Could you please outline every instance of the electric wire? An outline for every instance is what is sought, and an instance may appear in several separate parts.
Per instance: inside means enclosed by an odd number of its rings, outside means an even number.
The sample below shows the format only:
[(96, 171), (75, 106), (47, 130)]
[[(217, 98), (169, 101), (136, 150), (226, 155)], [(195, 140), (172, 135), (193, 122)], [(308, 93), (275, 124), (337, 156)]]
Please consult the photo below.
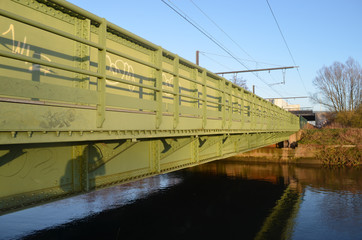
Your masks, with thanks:
[(208, 56), (202, 52), (200, 51), (199, 53), (203, 55), (205, 57), (214, 62), (227, 69), (231, 71), (233, 70), (229, 67), (223, 64), (212, 58)]
[(231, 38), (229, 34), (228, 34), (213, 20), (192, 0), (189, 1), (207, 18), (222, 32), (236, 45), (239, 49), (252, 59), (256, 62), (254, 58), (247, 52), (235, 41)]
[[(201, 9), (193, 0), (190, 0), (191, 3), (207, 18), (222, 32), (236, 45), (239, 49), (252, 59), (253, 60), (237, 58), (240, 60), (252, 62), (256, 63), (256, 65), (259, 63), (267, 65), (269, 65), (282, 66), (280, 65), (265, 63), (257, 61), (245, 50), (233, 39), (232, 39), (230, 35), (225, 32), (218, 24)], [(205, 53), (208, 54), (205, 52), (201, 52), (200, 50), (200, 52), (204, 57), (208, 58), (213, 61), (220, 65), (225, 67), (224, 65), (213, 59), (201, 53)], [(272, 84), (268, 84), (269, 87), (274, 85)], [(221, 56), (223, 55), (213, 54), (215, 55)], [(229, 56), (223, 56), (226, 57), (231, 57)], [(229, 69), (231, 68), (226, 67)], [(279, 82), (278, 84), (280, 84)]]
[[(208, 38), (224, 51), (228, 54), (234, 59), (247, 69), (249, 69), (247, 66), (238, 59), (227, 49), (213, 37), (212, 36), (212, 35), (208, 33), (204, 30), (189, 17), (178, 8), (169, 0), (169, 2), (175, 7), (173, 7), (164, 1), (166, 0), (160, 0), (174, 11), (180, 16), (188, 22), (204, 35)], [(176, 8), (180, 11), (178, 11), (174, 8)], [(181, 12), (185, 15), (183, 15), (179, 12)]]
[[(243, 61), (253, 62), (257, 64), (269, 65), (274, 66), (282, 67), (282, 65), (275, 64), (271, 63), (262, 62), (254, 60), (247, 59), (237, 58)], [(202, 51), (199, 52), (202, 53), (210, 55), (219, 56), (219, 57), (232, 58), (232, 57), (224, 55), (213, 53)]]
[[(226, 47), (221, 43), (214, 37), (192, 19), (184, 12), (173, 3), (172, 1), (168, 0), (169, 3), (173, 5), (173, 7), (168, 4), (163, 0), (161, 1), (174, 11), (185, 20), (193, 26), (199, 31), (221, 48), (225, 51)], [(246, 67), (245, 65), (242, 66)]]
[[(283, 34), (279, 24), (268, 0), (266, 0), (268, 6), (272, 15), (277, 26), (281, 35), (287, 49), (292, 60), (294, 65), (296, 66), (297, 65), (293, 56), (289, 47)], [(305, 91), (308, 92), (305, 85), (300, 73), (299, 69), (297, 67), (296, 71), (297, 69), (298, 74)]]
[[(161, 0), (162, 2), (170, 8), (177, 14), (185, 20), (199, 31), (210, 40), (213, 42), (224, 51), (240, 64), (248, 70), (250, 70), (246, 65), (237, 58), (227, 49), (213, 37), (196, 24), (192, 19), (185, 14), (183, 12), (183, 14), (176, 10), (179, 9), (178, 7), (169, 0), (168, 1), (175, 7), (173, 7), (164, 0)], [(273, 91), (282, 97), (282, 95), (277, 91), (268, 85), (268, 83), (267, 83), (256, 74), (252, 72), (256, 77), (266, 85)]]
[[(227, 69), (232, 70), (230, 67), (224, 65), (218, 61), (208, 56), (207, 55), (200, 51), (200, 55), (201, 54), (205, 57), (214, 62)], [(259, 86), (257, 89), (257, 90), (262, 92), (267, 96), (269, 93), (265, 90)], [(223, 56), (226, 57), (230, 57), (228, 56)], [(215, 55), (217, 55), (216, 53)]]
[(281, 84), (281, 82), (277, 82), (277, 80), (275, 80), (275, 79), (271, 74), (269, 70), (269, 75), (272, 80), (272, 83), (268, 85), (270, 85), (271, 86)]

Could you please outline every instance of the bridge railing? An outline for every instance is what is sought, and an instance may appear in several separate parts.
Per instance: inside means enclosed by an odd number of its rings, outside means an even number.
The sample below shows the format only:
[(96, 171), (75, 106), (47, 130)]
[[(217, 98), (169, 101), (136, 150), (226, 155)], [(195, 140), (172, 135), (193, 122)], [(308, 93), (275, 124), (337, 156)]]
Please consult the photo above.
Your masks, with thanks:
[(223, 158), (288, 139), (291, 134), (299, 129), (299, 118), (225, 79), (115, 25), (65, 1), (55, 0), (7, 0), (0, 3), (0, 214), (98, 189), (196, 165)]
[(68, 2), (56, 0), (48, 1), (43, 0), (35, 1), (16, 0), (2, 2), (0, 13), (0, 60), (1, 78), (0, 95), (1, 113), (0, 144), (33, 142), (82, 141), (97, 139), (143, 138), (163, 136), (234, 133), (247, 132), (265, 132), (296, 131), (299, 127), (299, 121), (297, 117), (225, 79), (115, 25)]

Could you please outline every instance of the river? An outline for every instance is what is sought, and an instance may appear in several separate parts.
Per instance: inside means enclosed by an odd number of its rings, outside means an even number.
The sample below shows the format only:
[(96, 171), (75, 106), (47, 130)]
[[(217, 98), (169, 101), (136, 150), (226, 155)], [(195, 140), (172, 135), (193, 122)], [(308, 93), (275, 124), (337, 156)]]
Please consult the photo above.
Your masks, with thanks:
[(0, 239), (147, 239), (295, 239), (349, 239), (362, 239), (362, 181), (361, 170), (357, 168), (328, 168), (312, 165), (303, 165), (255, 164), (224, 160), (220, 160), (195, 167), (148, 178), (135, 182), (112, 187), (5, 215), (0, 216)]

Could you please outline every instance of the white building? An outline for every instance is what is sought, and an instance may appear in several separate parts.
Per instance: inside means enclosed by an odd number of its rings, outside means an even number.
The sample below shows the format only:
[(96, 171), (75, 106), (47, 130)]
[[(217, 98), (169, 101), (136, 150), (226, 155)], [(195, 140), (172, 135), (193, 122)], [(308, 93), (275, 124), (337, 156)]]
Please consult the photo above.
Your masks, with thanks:
[(267, 99), (265, 100), (269, 101), (274, 104), (286, 110), (300, 110), (300, 104), (288, 104), (285, 100), (281, 99)]

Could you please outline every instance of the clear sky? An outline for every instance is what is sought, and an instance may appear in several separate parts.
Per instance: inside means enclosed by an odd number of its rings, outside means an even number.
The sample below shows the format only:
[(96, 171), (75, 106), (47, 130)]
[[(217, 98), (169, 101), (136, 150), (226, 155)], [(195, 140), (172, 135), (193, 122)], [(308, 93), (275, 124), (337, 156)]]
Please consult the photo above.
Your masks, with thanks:
[[(241, 62), (235, 60), (160, 0), (107, 0), (97, 1), (75, 0), (68, 1), (152, 42), (190, 61), (195, 63), (195, 51), (200, 50), (200, 65), (212, 72), (219, 72), (239, 70), (285, 66), (299, 65), (299, 74), (296, 69), (285, 70), (285, 84), (268, 85), (283, 82), (283, 71), (260, 72), (256, 75), (249, 73), (240, 74), (236, 76), (245, 78), (249, 89), (256, 85), (256, 94), (264, 98), (273, 97), (284, 97), (307, 96), (311, 93), (317, 92), (312, 83), (318, 70), (324, 66), (330, 66), (334, 61), (344, 62), (351, 56), (362, 65), (362, 0), (268, 0), (294, 59), (292, 59), (275, 22), (266, 0), (225, 0), (221, 1), (209, 0), (164, 0), (169, 4), (185, 14), (220, 43)], [(307, 99), (296, 99), (287, 101), (291, 104), (299, 104), (303, 107), (313, 107), (317, 111), (321, 108)], [(229, 80), (233, 75), (224, 75)], [(214, 21), (222, 30), (215, 26)]]

